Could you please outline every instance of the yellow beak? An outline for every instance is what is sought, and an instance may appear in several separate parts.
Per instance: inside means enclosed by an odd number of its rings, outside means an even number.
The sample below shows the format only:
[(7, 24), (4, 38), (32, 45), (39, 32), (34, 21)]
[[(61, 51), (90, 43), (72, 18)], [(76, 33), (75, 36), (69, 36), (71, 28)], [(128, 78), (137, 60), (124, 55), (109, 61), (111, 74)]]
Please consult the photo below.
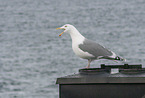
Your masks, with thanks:
[(56, 28), (56, 30), (61, 29), (63, 28)]
[[(60, 29), (64, 29), (62, 28), (56, 28), (56, 30)], [(65, 32), (63, 32), (58, 36), (60, 36)]]

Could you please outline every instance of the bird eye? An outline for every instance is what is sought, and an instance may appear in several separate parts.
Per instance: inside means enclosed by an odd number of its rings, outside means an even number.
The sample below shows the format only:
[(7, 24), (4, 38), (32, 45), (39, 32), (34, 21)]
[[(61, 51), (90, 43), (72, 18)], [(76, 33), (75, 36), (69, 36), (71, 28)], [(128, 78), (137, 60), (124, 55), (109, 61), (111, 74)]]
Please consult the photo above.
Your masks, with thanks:
[(67, 27), (66, 25), (65, 27)]

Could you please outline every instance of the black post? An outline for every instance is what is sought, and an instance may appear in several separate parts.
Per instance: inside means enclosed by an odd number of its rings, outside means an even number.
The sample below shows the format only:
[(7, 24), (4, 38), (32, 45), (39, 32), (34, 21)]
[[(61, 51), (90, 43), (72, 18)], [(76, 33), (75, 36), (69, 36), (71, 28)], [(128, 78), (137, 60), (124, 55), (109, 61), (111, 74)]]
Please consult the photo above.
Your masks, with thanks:
[[(127, 64), (121, 65), (109, 65), (101, 64), (101, 68), (96, 68), (80, 69), (78, 74), (71, 75), (59, 78), (57, 78), (57, 82), (55, 83), (59, 84), (59, 90), (60, 98), (144, 98), (145, 94), (145, 69), (144, 67), (143, 69), (141, 64), (131, 65)], [(120, 73), (111, 74), (111, 69), (113, 68), (118, 68), (119, 72)]]

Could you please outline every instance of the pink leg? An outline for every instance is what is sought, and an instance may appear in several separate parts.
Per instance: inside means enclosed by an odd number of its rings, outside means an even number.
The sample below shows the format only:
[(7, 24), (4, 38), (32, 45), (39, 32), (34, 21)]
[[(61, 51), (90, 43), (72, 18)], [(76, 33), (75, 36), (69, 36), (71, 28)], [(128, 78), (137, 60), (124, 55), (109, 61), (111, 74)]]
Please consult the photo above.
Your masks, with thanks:
[(90, 68), (90, 64), (92, 60), (88, 60), (88, 66), (84, 67), (86, 68)]

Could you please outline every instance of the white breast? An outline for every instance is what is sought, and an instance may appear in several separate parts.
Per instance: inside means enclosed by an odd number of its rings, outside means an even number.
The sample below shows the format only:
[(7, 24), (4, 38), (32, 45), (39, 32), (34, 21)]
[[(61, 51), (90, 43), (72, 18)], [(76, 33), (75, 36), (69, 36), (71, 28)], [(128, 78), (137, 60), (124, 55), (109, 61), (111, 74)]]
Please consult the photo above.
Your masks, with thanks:
[(84, 59), (87, 59), (95, 57), (87, 52), (82, 51), (79, 47), (79, 44), (83, 44), (83, 40), (79, 40), (81, 41), (73, 41), (72, 44), (72, 48), (75, 54), (80, 57)]
[(79, 47), (79, 44), (83, 44), (83, 42), (85, 39), (85, 37), (80, 34), (78, 30), (74, 27), (72, 28), (71, 29), (69, 32), (70, 35), (72, 40), (72, 48), (75, 54), (80, 57), (86, 59), (90, 59), (91, 57), (95, 57), (87, 52), (82, 51)]

